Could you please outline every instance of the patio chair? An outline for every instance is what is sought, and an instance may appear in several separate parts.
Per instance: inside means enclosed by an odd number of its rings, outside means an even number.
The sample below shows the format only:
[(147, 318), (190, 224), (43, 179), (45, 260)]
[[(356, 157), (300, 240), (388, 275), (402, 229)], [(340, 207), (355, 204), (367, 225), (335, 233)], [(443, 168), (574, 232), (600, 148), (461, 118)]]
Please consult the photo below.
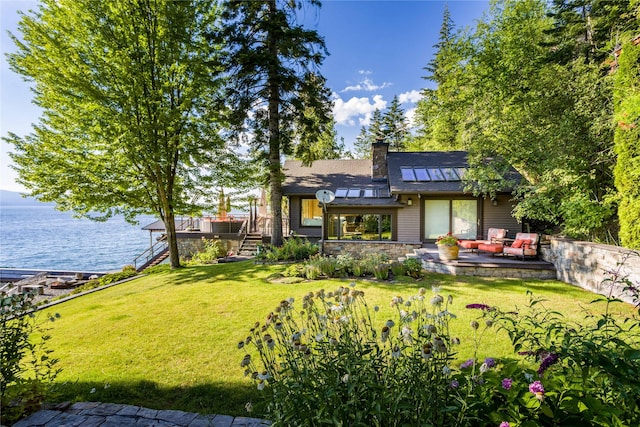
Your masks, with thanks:
[(505, 246), (503, 249), (503, 254), (505, 254), (522, 257), (523, 262), (527, 256), (532, 257), (537, 257), (538, 255), (537, 250), (540, 236), (536, 233), (517, 233), (513, 242), (510, 246)]
[(489, 228), (487, 234), (487, 239), (485, 240), (480, 239), (476, 240), (463, 240), (459, 241), (459, 246), (472, 252), (475, 250), (477, 251), (480, 244), (491, 244), (496, 243), (495, 239), (505, 238), (508, 231), (507, 229), (493, 228)]

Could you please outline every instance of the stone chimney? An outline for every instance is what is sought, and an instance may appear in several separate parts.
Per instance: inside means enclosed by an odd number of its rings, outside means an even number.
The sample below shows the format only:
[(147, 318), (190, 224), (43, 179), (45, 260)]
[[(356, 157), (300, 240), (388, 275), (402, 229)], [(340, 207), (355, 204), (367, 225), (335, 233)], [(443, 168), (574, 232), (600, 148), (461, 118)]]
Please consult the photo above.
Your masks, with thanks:
[(372, 181), (383, 181), (387, 180), (388, 169), (387, 164), (387, 156), (389, 145), (388, 143), (379, 140), (372, 144)]

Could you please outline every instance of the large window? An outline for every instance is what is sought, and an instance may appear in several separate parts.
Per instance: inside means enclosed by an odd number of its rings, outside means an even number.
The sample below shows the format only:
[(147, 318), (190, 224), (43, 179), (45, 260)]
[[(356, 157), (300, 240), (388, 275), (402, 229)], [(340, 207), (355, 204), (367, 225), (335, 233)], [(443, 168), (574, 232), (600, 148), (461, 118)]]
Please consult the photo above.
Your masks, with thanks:
[(424, 203), (424, 237), (428, 240), (435, 239), (450, 232), (456, 237), (464, 239), (475, 239), (477, 235), (478, 209), (478, 203), (476, 199), (461, 199), (445, 200), (427, 199)]
[(391, 240), (392, 234), (391, 215), (387, 214), (333, 214), (329, 216), (329, 226), (327, 232), (328, 239), (349, 240)]
[(322, 212), (321, 208), (317, 199), (313, 198), (314, 199), (301, 199), (301, 226), (322, 227)]

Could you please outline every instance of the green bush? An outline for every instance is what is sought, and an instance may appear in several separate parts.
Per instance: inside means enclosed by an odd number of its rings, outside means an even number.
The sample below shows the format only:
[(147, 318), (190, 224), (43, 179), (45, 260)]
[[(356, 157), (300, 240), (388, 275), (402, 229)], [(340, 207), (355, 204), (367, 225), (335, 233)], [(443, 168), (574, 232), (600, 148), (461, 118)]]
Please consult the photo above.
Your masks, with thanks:
[(282, 246), (279, 247), (267, 245), (261, 246), (260, 245), (256, 259), (263, 262), (298, 261), (307, 259), (319, 252), (319, 247), (305, 239), (295, 236), (285, 239)]
[(403, 263), (405, 270), (407, 275), (415, 279), (419, 279), (423, 276), (422, 265), (421, 260), (414, 258), (407, 258)]
[(390, 264), (390, 270), (394, 277), (400, 277), (406, 275), (406, 270), (403, 262), (395, 261)]
[[(50, 338), (43, 322), (39, 320), (35, 314), (35, 307), (33, 303), (34, 294), (30, 293), (9, 296), (3, 292), (0, 295), (0, 424), (5, 425), (11, 424), (26, 415), (38, 410), (49, 392), (49, 386), (60, 372), (56, 367), (58, 360), (51, 357), (52, 351), (47, 348), (47, 342)], [(48, 316), (47, 321), (52, 321), (60, 315)]]
[[(482, 313), (470, 326), (474, 333), (474, 356), (459, 366), (454, 364), (458, 339), (449, 335), (450, 324), (456, 317), (450, 312), (454, 298), (441, 296), (436, 288), (430, 299), (423, 288), (411, 298), (394, 297), (391, 302), (395, 316), (380, 325), (375, 325), (363, 292), (345, 286), (333, 292), (318, 291), (304, 296), (298, 308), (292, 298), (284, 301), (251, 329), (248, 337), (237, 346), (245, 352), (240, 366), (264, 393), (267, 415), (276, 425), (299, 426), (331, 425), (394, 426), (517, 426), (522, 427), (571, 425), (608, 426), (640, 426), (640, 320), (636, 317), (619, 321), (610, 314), (609, 305), (616, 299), (603, 297), (599, 302), (606, 304), (603, 316), (587, 315), (582, 322), (568, 322), (558, 313), (544, 309), (544, 301), (531, 297), (529, 306), (517, 313), (481, 304), (470, 304), (465, 307)], [(514, 345), (514, 356), (502, 359), (480, 356), (483, 336), (495, 327), (507, 331)], [(624, 285), (627, 291), (639, 296), (638, 286), (614, 273), (607, 283)]]
[(93, 289), (108, 285), (116, 282), (122, 280), (135, 276), (139, 274), (136, 269), (132, 266), (125, 266), (121, 272), (111, 273), (106, 274), (98, 279), (93, 279), (82, 285), (73, 290), (70, 294), (76, 294), (84, 292)]
[(225, 255), (226, 253), (226, 249), (220, 240), (202, 238), (204, 249), (193, 254), (190, 260), (185, 263), (188, 265), (195, 265), (212, 264), (217, 262), (217, 259)]

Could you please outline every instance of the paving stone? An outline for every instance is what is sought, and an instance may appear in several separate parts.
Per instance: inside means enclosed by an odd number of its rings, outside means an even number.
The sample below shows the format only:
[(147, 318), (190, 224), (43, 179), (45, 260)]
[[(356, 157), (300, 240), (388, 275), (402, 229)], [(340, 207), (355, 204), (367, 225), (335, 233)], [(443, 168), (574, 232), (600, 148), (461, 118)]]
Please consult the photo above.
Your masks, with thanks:
[(137, 421), (136, 427), (184, 427), (182, 426), (178, 426), (172, 423), (163, 420), (143, 418), (138, 418)]
[(198, 415), (194, 413), (190, 413), (176, 410), (160, 410), (155, 418), (161, 420), (167, 421), (174, 424), (182, 426), (188, 426)]
[(103, 425), (105, 421), (105, 417), (101, 416), (95, 416), (87, 415), (85, 421), (82, 425), (82, 427), (99, 427)]
[(142, 418), (155, 419), (159, 410), (144, 408), (141, 407), (138, 412), (137, 416)]
[(272, 424), (266, 422), (263, 420), (255, 418), (241, 417), (236, 417), (232, 423), (231, 427), (260, 427), (269, 426)]
[(61, 426), (70, 427), (74, 427), (83, 426), (87, 419), (87, 416), (68, 413), (62, 412), (57, 416), (47, 423), (47, 427), (63, 427)]
[(45, 426), (47, 423), (60, 414), (60, 412), (51, 410), (41, 410), (22, 420), (21, 420), (14, 424), (15, 427), (28, 427)]
[(225, 415), (200, 415), (190, 423), (188, 427), (231, 427), (233, 421), (233, 417)]
[(91, 409), (86, 409), (88, 410), (82, 412), (83, 414), (94, 415), (102, 415), (107, 416), (115, 414), (119, 412), (125, 405), (120, 404), (108, 403), (102, 403), (97, 406)]
[(100, 402), (77, 402), (73, 404), (72, 404), (70, 408), (72, 410), (86, 410), (95, 408), (101, 404)]
[(123, 405), (122, 409), (116, 413), (117, 415), (128, 416), (134, 416), (138, 415), (138, 414), (141, 409), (141, 407), (132, 405)]
[(111, 415), (105, 417), (105, 422), (99, 427), (138, 427), (137, 418), (119, 415)]

